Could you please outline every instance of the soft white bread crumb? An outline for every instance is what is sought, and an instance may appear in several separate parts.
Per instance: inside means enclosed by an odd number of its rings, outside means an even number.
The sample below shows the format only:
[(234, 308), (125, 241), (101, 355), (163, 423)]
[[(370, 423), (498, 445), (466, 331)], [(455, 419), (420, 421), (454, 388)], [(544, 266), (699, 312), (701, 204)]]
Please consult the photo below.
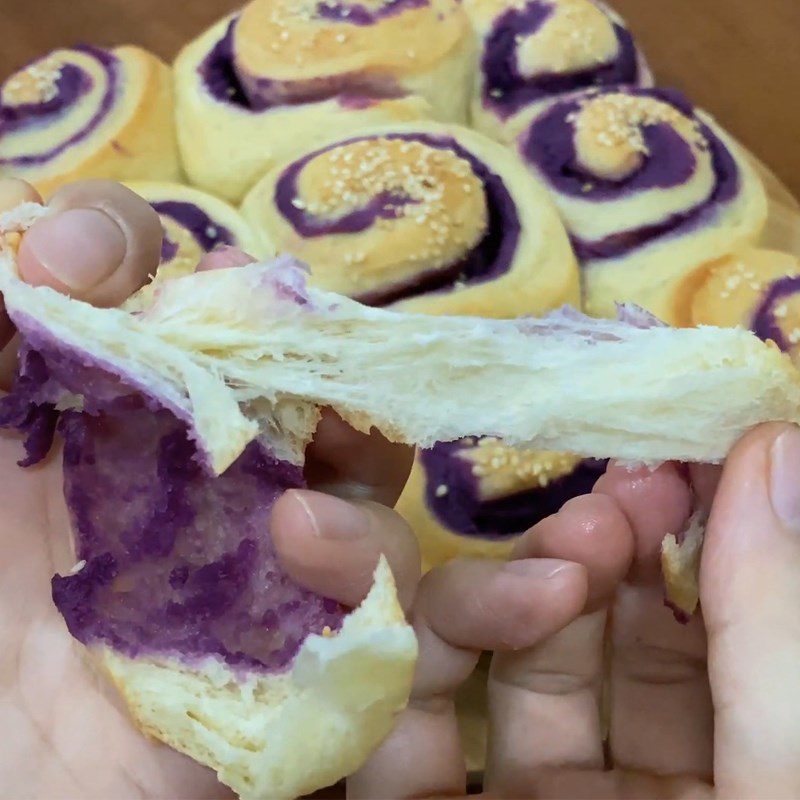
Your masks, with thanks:
[(375, 426), (393, 439), (423, 446), (468, 435), (494, 435), (509, 444), (645, 463), (669, 460), (719, 462), (748, 427), (769, 420), (800, 421), (800, 377), (785, 354), (745, 330), (704, 327), (693, 329), (648, 328), (566, 314), (558, 319), (504, 321), (395, 313), (363, 306), (344, 297), (305, 287), (304, 274), (290, 259), (192, 275), (163, 284), (150, 310), (138, 316), (116, 309), (97, 309), (42, 287), (32, 288), (14, 277), (7, 257), (0, 281), (7, 309), (21, 331), (42, 329), (64, 345), (148, 391), (192, 425), (215, 470), (223, 471), (260, 430), (280, 455), (299, 458), (315, 427), (318, 406), (331, 406), (359, 429)]
[(381, 558), (370, 593), (360, 606), (346, 618), (340, 631), (329, 637), (314, 635), (307, 638), (288, 672), (242, 678), (218, 660), (191, 667), (178, 661), (126, 657), (109, 648), (96, 648), (93, 653), (119, 689), (138, 725), (146, 732), (217, 771), (221, 780), (244, 798), (291, 798), (313, 791), (355, 771), (390, 730), (396, 714), (403, 708), (409, 695), (417, 651), (416, 639), (397, 601), (393, 578), (385, 559)]
[(667, 535), (662, 543), (661, 564), (666, 586), (667, 599), (671, 606), (687, 615), (693, 614), (699, 602), (699, 577), (700, 561), (705, 531), (705, 515), (697, 511), (692, 517), (686, 531), (679, 538), (672, 534)]

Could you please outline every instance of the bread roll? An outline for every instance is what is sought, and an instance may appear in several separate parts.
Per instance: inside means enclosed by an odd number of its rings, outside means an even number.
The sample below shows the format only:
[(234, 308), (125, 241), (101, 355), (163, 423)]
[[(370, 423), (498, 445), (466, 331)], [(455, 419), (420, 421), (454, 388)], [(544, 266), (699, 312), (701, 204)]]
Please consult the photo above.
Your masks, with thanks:
[(138, 302), (150, 294), (160, 282), (193, 273), (202, 256), (221, 246), (235, 247), (257, 258), (272, 254), (272, 246), (254, 232), (236, 209), (224, 201), (194, 188), (175, 183), (161, 182), (133, 182), (127, 184), (130, 189), (149, 202), (159, 215), (164, 231), (160, 263), (156, 274), (148, 289), (139, 294)]
[(559, 510), (564, 503), (573, 497), (588, 493), (605, 470), (605, 460), (588, 459), (557, 452), (515, 449), (504, 445), (493, 437), (469, 437), (453, 442), (442, 442), (418, 453), (410, 476), (396, 507), (418, 536), (424, 569), (428, 569), (460, 556), (502, 558), (509, 556), (517, 537), (541, 520)]
[(772, 251), (752, 249), (713, 263), (698, 273), (692, 296), (687, 298), (687, 324), (727, 326), (739, 326), (749, 329), (762, 339), (771, 341), (795, 360), (800, 356), (800, 259), (789, 254)]
[(181, 51), (175, 63), (178, 131), (183, 162), (192, 183), (236, 202), (266, 171), (295, 152), (315, 148), (324, 140), (351, 135), (370, 125), (387, 124), (432, 116), (448, 121), (465, 121), (473, 49), (467, 19), (457, 0), (390, 0), (370, 7), (335, 3), (291, 3), (286, 0), (254, 0), (239, 14), (221, 21)]
[(510, 142), (518, 134), (524, 113), (556, 96), (594, 87), (652, 86), (652, 75), (642, 54), (622, 19), (604, 4), (593, 0), (465, 0), (465, 7), (479, 40), (479, 73), (474, 89), (471, 110), (472, 124), (479, 130), (502, 141)]
[(368, 129), (352, 139), (336, 140), (279, 165), (250, 191), (241, 209), (252, 226), (273, 243), (277, 251), (292, 253), (310, 266), (312, 285), (356, 298), (366, 304), (416, 312), (504, 317), (541, 313), (565, 303), (579, 302), (578, 271), (565, 231), (546, 192), (527, 176), (519, 156), (481, 135), (459, 126), (434, 123), (416, 123)]
[(155, 56), (137, 47), (126, 46), (108, 50), (90, 46), (56, 49), (12, 75), (0, 86), (0, 175), (18, 177), (30, 182), (46, 197), (59, 186), (74, 180), (99, 177), (117, 180), (178, 180), (180, 173), (175, 132), (171, 70)]
[(617, 301), (636, 302), (671, 324), (680, 316), (683, 283), (701, 265), (758, 242), (768, 212), (764, 189), (747, 156), (717, 124), (674, 91), (628, 89), (591, 91), (554, 101), (536, 114), (519, 139), (519, 146), (534, 175), (545, 183), (560, 210), (582, 268), (585, 303), (589, 314), (611, 316)]

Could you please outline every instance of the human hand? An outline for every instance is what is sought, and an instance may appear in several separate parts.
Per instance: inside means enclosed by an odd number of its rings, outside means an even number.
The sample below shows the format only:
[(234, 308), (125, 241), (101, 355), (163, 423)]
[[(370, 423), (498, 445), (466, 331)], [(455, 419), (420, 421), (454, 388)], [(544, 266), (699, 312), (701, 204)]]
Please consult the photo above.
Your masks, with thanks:
[(800, 580), (800, 430), (775, 423), (750, 432), (731, 453), (723, 471), (705, 467), (691, 469), (691, 481), (701, 503), (712, 504), (701, 571), (702, 615), (681, 626), (664, 606), (658, 554), (663, 536), (683, 529), (693, 504), (688, 470), (672, 465), (631, 472), (613, 465), (591, 495), (576, 499), (522, 537), (509, 567), (476, 561), (454, 562), (423, 577), (412, 616), (422, 648), (411, 702), (392, 734), (348, 785), (351, 798), (463, 796), (465, 774), (452, 697), (475, 665), (481, 648), (495, 650), (489, 681), (489, 741), (485, 778), (485, 797), (592, 798), (800, 797), (800, 688), (798, 684)]

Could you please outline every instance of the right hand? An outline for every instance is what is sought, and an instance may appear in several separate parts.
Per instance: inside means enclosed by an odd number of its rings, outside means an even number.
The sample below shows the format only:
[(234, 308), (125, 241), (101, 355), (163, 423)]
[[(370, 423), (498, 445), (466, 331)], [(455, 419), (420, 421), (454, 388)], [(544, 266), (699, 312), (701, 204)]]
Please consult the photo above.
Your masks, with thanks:
[[(687, 470), (668, 464), (652, 472), (611, 466), (590, 496), (575, 499), (522, 536), (510, 565), (464, 558), (434, 570), (422, 578), (410, 611), (421, 649), (411, 701), (390, 736), (347, 785), (350, 798), (463, 796), (466, 778), (452, 697), (476, 664), (480, 650), (494, 650), (489, 689), (490, 739), (484, 796), (564, 798), (800, 798), (800, 429), (773, 423), (751, 432), (734, 448), (723, 469), (692, 468), (693, 487), (704, 503), (713, 501), (700, 577), (703, 612), (683, 627), (664, 606), (658, 552), (664, 535), (682, 529), (691, 511), (693, 493)], [(378, 550), (386, 550), (407, 600), (416, 576), (409, 529), (388, 509), (365, 516), (347, 503), (311, 492), (290, 492), (276, 505), (275, 534), (279, 553), (302, 583), (351, 603), (365, 594)], [(334, 534), (323, 559), (314, 556), (308, 518), (318, 530), (347, 532), (347, 537)], [(610, 735), (606, 750), (598, 694), (608, 680)]]

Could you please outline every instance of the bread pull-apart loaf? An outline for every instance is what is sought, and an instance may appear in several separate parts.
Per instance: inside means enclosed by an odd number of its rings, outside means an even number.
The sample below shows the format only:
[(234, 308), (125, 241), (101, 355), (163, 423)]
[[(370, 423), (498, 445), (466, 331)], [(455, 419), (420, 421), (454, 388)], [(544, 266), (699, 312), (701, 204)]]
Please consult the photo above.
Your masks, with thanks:
[[(719, 461), (746, 428), (767, 420), (800, 421), (800, 377), (785, 354), (743, 329), (670, 329), (638, 309), (623, 309), (618, 321), (590, 319), (568, 309), (543, 319), (494, 320), (402, 314), (371, 308), (306, 284), (306, 272), (292, 259), (200, 273), (164, 282), (139, 310), (98, 309), (44, 287), (31, 287), (17, 278), (13, 235), (7, 235), (0, 258), (0, 291), (23, 342), (15, 389), (0, 404), (1, 424), (26, 432), (27, 465), (46, 455), (57, 427), (64, 440), (65, 497), (70, 508), (77, 562), (73, 573), (53, 579), (53, 597), (71, 632), (109, 673), (141, 728), (210, 767), (243, 797), (288, 797), (325, 785), (357, 768), (387, 732), (408, 695), (416, 653), (414, 634), (403, 619), (388, 569), (380, 563), (371, 593), (353, 613), (296, 585), (281, 569), (269, 540), (269, 510), (280, 491), (300, 484), (303, 448), (313, 433), (321, 406), (330, 406), (359, 429), (375, 426), (394, 439), (426, 446), (471, 435), (494, 436), (519, 445), (637, 461)], [(12, 234), (46, 211), (31, 203), (0, 218), (0, 229)]]

